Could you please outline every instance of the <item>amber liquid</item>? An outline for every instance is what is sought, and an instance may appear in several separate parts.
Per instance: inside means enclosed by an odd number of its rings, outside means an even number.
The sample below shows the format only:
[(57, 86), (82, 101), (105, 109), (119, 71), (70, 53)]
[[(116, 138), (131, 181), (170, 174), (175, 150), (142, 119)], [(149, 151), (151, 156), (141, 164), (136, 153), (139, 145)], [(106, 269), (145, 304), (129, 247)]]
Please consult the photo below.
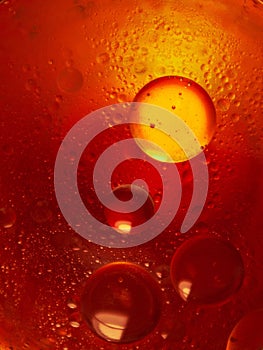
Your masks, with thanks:
[[(263, 149), (262, 94), (263, 6), (260, 0), (232, 1), (164, 1), (160, 0), (128, 1), (103, 0), (88, 1), (0, 1), (1, 52), (0, 169), (0, 349), (121, 350), (141, 349), (146, 350), (164, 349), (239, 350), (244, 346), (257, 350), (263, 346), (258, 329), (252, 326), (260, 316), (246, 322), (241, 331), (230, 334), (242, 317), (263, 307), (262, 295), (263, 283), (262, 199)], [(203, 211), (194, 226), (185, 234), (180, 234), (180, 225), (189, 205), (192, 192), (192, 173), (188, 161), (177, 163), (182, 182), (183, 196), (180, 208), (171, 224), (156, 238), (140, 246), (127, 249), (109, 248), (89, 242), (74, 231), (64, 218), (58, 205), (54, 189), (54, 165), (59, 147), (66, 134), (75, 123), (92, 111), (113, 104), (133, 101), (145, 84), (165, 76), (179, 76), (194, 81), (206, 91), (215, 108), (216, 124), (204, 145), (209, 175), (209, 191)], [(92, 171), (100, 152), (124, 136), (134, 136), (130, 129), (111, 128), (109, 121), (109, 130), (96, 138), (82, 156), (78, 177), (80, 191), (84, 203), (99, 220), (113, 226), (112, 214), (100, 204), (94, 193)], [(142, 177), (148, 183), (150, 196), (146, 206), (139, 214), (139, 221), (151, 217), (158, 208), (162, 199), (161, 179), (157, 171), (143, 162), (132, 160), (120, 165), (115, 171), (112, 181), (113, 189)], [(120, 235), (129, 233), (129, 224), (134, 218), (121, 217)], [(208, 238), (208, 244), (191, 247), (191, 239)], [(176, 261), (181, 259), (183, 268), (178, 267)], [(166, 105), (165, 95), (160, 103)], [(122, 265), (107, 265), (118, 262)]]

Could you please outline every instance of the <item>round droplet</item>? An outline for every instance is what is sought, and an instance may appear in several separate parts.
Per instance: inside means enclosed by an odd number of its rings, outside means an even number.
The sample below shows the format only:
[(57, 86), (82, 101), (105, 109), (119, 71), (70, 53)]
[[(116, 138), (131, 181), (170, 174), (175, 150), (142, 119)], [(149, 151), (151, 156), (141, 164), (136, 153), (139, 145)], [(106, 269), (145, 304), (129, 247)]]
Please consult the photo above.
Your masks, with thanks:
[(52, 210), (50, 209), (50, 205), (48, 201), (46, 200), (38, 199), (40, 200), (35, 201), (33, 205), (32, 209), (30, 213), (32, 218), (35, 222), (40, 224), (43, 223), (50, 221), (52, 218)]
[(225, 112), (227, 112), (228, 111), (230, 107), (230, 103), (229, 99), (221, 98), (223, 99), (219, 99), (217, 102), (217, 105), (220, 110), (220, 111)]
[(239, 289), (242, 283), (244, 274), (244, 268), (242, 259), (238, 251), (229, 242), (214, 238), (208, 237), (194, 237), (182, 244), (174, 254), (171, 264), (171, 277), (173, 285), (180, 296), (186, 301), (191, 301), (204, 305), (225, 302)]
[(15, 224), (16, 220), (16, 214), (13, 208), (9, 207), (4, 207), (0, 208), (0, 227), (6, 228), (10, 228)]
[(254, 350), (259, 350), (263, 349), (263, 336), (262, 327), (263, 313), (263, 309), (259, 309), (261, 310), (256, 310), (251, 312), (242, 318), (237, 324), (234, 328), (229, 337), (227, 346), (226, 350), (241, 350), (245, 349)]
[(108, 53), (106, 52), (102, 53), (97, 56), (97, 62), (103, 64), (107, 63), (109, 61), (110, 57)]
[(158, 284), (149, 273), (139, 266), (129, 263), (121, 262), (106, 265), (96, 271), (88, 280), (81, 301), (81, 309), (83, 317), (93, 332), (102, 338), (110, 342), (127, 343), (139, 340), (152, 331), (157, 324), (159, 320), (161, 312), (161, 296)]
[[(189, 79), (177, 76), (166, 76), (154, 80), (144, 86), (134, 98), (134, 102), (142, 102), (160, 106), (168, 110), (183, 120), (195, 135), (200, 144), (198, 151), (195, 149), (193, 156), (201, 152), (202, 147), (206, 146), (210, 141), (214, 133), (216, 125), (216, 115), (213, 103), (206, 91), (199, 85), (195, 82)], [(173, 130), (172, 120), (166, 121), (165, 115), (148, 115), (143, 109), (136, 118), (135, 122), (141, 125), (131, 125), (131, 130), (133, 137), (139, 138), (143, 141), (136, 141), (143, 151), (151, 157), (162, 161), (179, 162), (187, 160), (188, 158), (182, 148), (168, 135), (158, 129), (158, 125), (163, 125), (169, 122), (169, 130), (176, 133), (176, 123)], [(168, 160), (166, 155), (160, 156), (160, 150), (156, 151), (153, 147), (152, 142), (156, 144), (167, 153), (168, 153), (172, 159)], [(150, 125), (157, 125), (151, 129)], [(188, 148), (192, 148), (190, 144)]]
[(122, 213), (122, 202), (126, 202), (136, 197), (133, 195), (136, 191), (136, 196), (140, 201), (140, 198), (145, 198), (147, 192), (138, 186), (133, 186), (133, 194), (131, 189), (131, 185), (121, 185), (112, 191), (114, 194), (120, 201), (118, 210), (114, 211), (109, 208), (105, 208), (105, 214), (108, 225), (114, 228), (118, 232), (122, 234), (132, 234), (132, 228), (141, 224), (149, 220), (154, 214), (154, 205), (152, 199), (148, 193), (147, 198), (143, 205), (137, 210), (132, 212), (126, 213)]
[(67, 67), (60, 71), (60, 72), (57, 78), (57, 82), (59, 87), (62, 91), (72, 93), (77, 91), (80, 90), (83, 84), (83, 78), (82, 73), (78, 70), (74, 68), (70, 67)]

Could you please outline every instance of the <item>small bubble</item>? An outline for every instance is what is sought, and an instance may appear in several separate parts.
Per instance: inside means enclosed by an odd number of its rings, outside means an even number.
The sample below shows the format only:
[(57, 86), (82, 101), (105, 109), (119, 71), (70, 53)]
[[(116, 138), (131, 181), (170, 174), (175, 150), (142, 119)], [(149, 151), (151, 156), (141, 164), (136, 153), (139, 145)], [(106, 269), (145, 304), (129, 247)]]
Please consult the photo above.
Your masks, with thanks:
[(234, 101), (236, 97), (235, 93), (231, 92), (227, 95), (227, 96), (230, 101)]
[(233, 86), (230, 82), (228, 82), (224, 84), (225, 91), (226, 90), (230, 90), (228, 91), (232, 90)]
[(105, 214), (108, 225), (114, 228), (118, 232), (122, 234), (132, 234), (133, 230), (133, 227), (137, 226), (149, 220), (154, 214), (154, 207), (153, 202), (149, 194), (148, 197), (146, 193), (141, 187), (135, 186), (133, 188), (133, 200), (138, 200), (146, 195), (147, 198), (144, 204), (138, 210), (125, 213), (122, 212), (122, 201), (129, 201), (132, 197), (131, 185), (121, 185), (113, 190), (115, 195), (119, 200), (119, 210), (114, 211), (109, 208), (105, 207)]
[(240, 115), (237, 113), (233, 113), (231, 116), (232, 121), (234, 122), (238, 122), (240, 119)]
[(138, 74), (145, 73), (147, 69), (146, 64), (143, 62), (139, 62), (141, 63), (136, 63), (134, 67), (134, 70), (136, 74)]
[(3, 207), (1, 208), (0, 209), (0, 226), (2, 226), (4, 228), (10, 228), (15, 224), (16, 220), (16, 215), (15, 210), (11, 207)]
[(70, 324), (73, 328), (79, 328), (80, 327), (80, 323), (76, 321), (71, 321)]
[(51, 211), (49, 202), (46, 200), (37, 200), (33, 205), (30, 213), (32, 218), (35, 222), (40, 224), (43, 223), (47, 222), (51, 220), (53, 215), (52, 216), (52, 211)]
[(72, 301), (69, 301), (67, 304), (67, 306), (71, 309), (76, 309), (77, 307), (76, 303)]
[(107, 63), (110, 59), (110, 57), (108, 53), (107, 52), (103, 52), (105, 53), (102, 53), (98, 55), (96, 60), (97, 60), (98, 63), (103, 64)]
[(32, 91), (36, 89), (37, 85), (36, 80), (34, 79), (28, 79), (26, 82), (25, 87), (27, 91)]
[(62, 91), (70, 93), (76, 92), (81, 89), (81, 88), (83, 84), (83, 78), (82, 73), (78, 70), (74, 68), (67, 67), (60, 71), (58, 75), (57, 80), (58, 86)]
[(221, 98), (223, 99), (219, 99), (217, 102), (217, 105), (219, 109), (223, 112), (227, 112), (228, 111), (230, 107), (230, 103), (229, 99)]

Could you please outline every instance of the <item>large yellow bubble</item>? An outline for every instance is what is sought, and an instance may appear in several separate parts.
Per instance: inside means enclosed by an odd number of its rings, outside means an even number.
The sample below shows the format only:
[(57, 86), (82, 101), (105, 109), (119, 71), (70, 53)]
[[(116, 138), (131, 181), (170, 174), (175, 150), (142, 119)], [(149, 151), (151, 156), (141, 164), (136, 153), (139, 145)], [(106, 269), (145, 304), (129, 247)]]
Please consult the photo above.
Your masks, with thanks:
[[(148, 114), (143, 106), (136, 118), (137, 125), (131, 125), (131, 132), (133, 137), (141, 139), (138, 144), (144, 152), (153, 158), (165, 162), (181, 162), (186, 160), (195, 156), (209, 143), (214, 133), (216, 125), (216, 112), (212, 100), (205, 90), (197, 83), (189, 79), (177, 76), (166, 76), (154, 80), (144, 86), (135, 97), (134, 101), (157, 105), (173, 113), (184, 121), (194, 134), (201, 147), (196, 148), (196, 145), (191, 144), (193, 139), (189, 137), (189, 145), (187, 145), (188, 153), (188, 157), (180, 145), (176, 141), (176, 126), (171, 118), (167, 119), (167, 114)], [(169, 123), (169, 130), (171, 130), (170, 136), (157, 128)], [(157, 148), (152, 144), (157, 144)]]

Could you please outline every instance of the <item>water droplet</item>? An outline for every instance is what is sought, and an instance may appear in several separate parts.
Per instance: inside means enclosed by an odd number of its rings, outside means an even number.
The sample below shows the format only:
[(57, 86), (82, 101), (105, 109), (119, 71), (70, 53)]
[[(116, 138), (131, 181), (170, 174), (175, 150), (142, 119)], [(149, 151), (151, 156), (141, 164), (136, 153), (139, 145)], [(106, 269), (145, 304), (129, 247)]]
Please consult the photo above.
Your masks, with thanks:
[(168, 265), (160, 265), (155, 268), (155, 273), (159, 280), (160, 279), (164, 279), (169, 277), (169, 273), (170, 269)]
[(104, 64), (108, 62), (110, 58), (109, 54), (106, 52), (102, 53), (97, 56), (97, 62), (101, 64)]
[(240, 119), (240, 115), (237, 113), (233, 113), (231, 116), (232, 121), (234, 122), (238, 122)]
[(83, 84), (83, 78), (82, 73), (78, 70), (74, 68), (70, 67), (67, 67), (60, 71), (58, 75), (57, 80), (58, 86), (61, 90), (65, 92), (72, 93), (77, 91), (80, 90)]
[(139, 62), (135, 64), (134, 69), (135, 73), (138, 74), (145, 73), (147, 69), (146, 64), (143, 62)]
[(80, 327), (80, 323), (76, 321), (71, 321), (70, 324), (73, 328), (76, 328)]
[(67, 306), (71, 309), (76, 309), (77, 308), (77, 304), (73, 301), (68, 301)]
[(195, 302), (199, 304), (211, 304), (224, 302), (230, 298), (240, 287), (243, 281), (244, 271), (243, 263), (239, 252), (229, 242), (209, 237), (202, 237), (191, 238), (181, 245), (175, 253), (171, 263), (171, 276), (174, 287), (182, 299)]
[(262, 327), (263, 313), (263, 309), (259, 309), (249, 313), (240, 320), (234, 328), (229, 337), (227, 346), (227, 350), (237, 350), (244, 349), (259, 350), (263, 349), (263, 338)]
[[(134, 98), (134, 102), (141, 102), (159, 106), (166, 109), (183, 120), (195, 135), (201, 146), (206, 146), (210, 141), (214, 133), (216, 122), (215, 108), (211, 99), (205, 90), (198, 84), (186, 78), (175, 76), (165, 76), (154, 80), (144, 86)], [(170, 154), (173, 162), (178, 162), (187, 160), (188, 158), (180, 146), (175, 142), (173, 138), (164, 133), (157, 128), (151, 129), (147, 126), (149, 123), (157, 125), (168, 125), (172, 134), (173, 130), (171, 118), (160, 117), (160, 113), (156, 113), (156, 115), (152, 112), (150, 116), (144, 108), (137, 114), (135, 122), (141, 125), (131, 126), (131, 131), (133, 136), (142, 140), (137, 142), (144, 152), (153, 158), (163, 161), (169, 161), (166, 154)], [(192, 157), (200, 153), (200, 148), (194, 149), (190, 140), (188, 147), (193, 154)], [(150, 141), (161, 147), (164, 151), (154, 149), (152, 143), (146, 141)], [(175, 124), (174, 137), (176, 140), (176, 126)]]
[(25, 87), (27, 91), (31, 91), (35, 90), (35, 89), (37, 86), (37, 84), (35, 79), (28, 79), (25, 84)]
[(223, 99), (219, 99), (217, 102), (217, 105), (220, 111), (225, 112), (227, 112), (228, 111), (230, 107), (230, 103), (229, 99), (221, 98)]
[[(152, 331), (159, 321), (161, 309), (161, 296), (158, 284), (144, 269), (134, 264), (121, 262), (108, 264), (99, 269), (88, 279), (84, 293), (81, 300), (81, 308), (83, 317), (91, 329), (100, 337), (108, 341), (122, 343), (127, 343), (139, 340)], [(123, 281), (120, 283), (120, 277)]]
[(133, 192), (136, 195), (132, 195), (131, 185), (123, 185), (116, 187), (113, 192), (120, 202), (118, 210), (114, 211), (109, 208), (105, 208), (105, 213), (106, 219), (108, 224), (112, 227), (118, 232), (124, 234), (132, 234), (132, 228), (141, 224), (149, 220), (154, 214), (154, 206), (153, 201), (149, 194), (145, 203), (137, 210), (132, 212), (126, 213), (122, 213), (122, 202), (131, 200), (132, 196), (135, 201), (135, 197), (137, 196), (138, 199), (145, 196), (146, 192), (141, 188), (137, 186), (133, 186)]
[(33, 205), (32, 209), (30, 213), (33, 220), (37, 223), (44, 223), (50, 221), (52, 218), (52, 211), (51, 211), (49, 202), (46, 200), (38, 199)]
[(0, 208), (0, 227), (6, 228), (10, 228), (15, 224), (16, 220), (16, 214), (13, 208), (9, 207), (4, 207)]

